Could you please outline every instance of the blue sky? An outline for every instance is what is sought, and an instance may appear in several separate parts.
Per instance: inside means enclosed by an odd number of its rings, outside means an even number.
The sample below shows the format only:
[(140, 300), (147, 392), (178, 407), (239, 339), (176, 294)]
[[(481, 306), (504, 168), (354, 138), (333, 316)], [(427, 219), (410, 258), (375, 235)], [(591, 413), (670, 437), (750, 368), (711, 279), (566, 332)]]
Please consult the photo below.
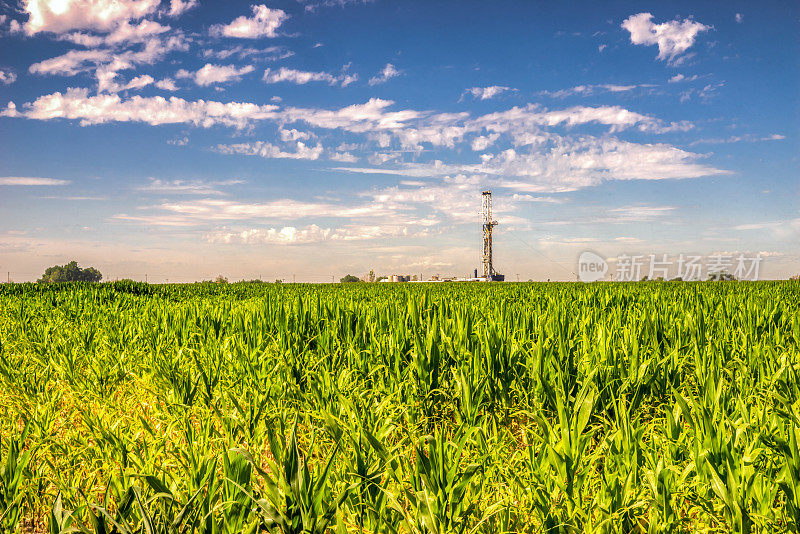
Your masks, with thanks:
[(261, 3), (182, 0), (5, 0), (0, 3), (0, 270), (18, 281), (36, 279), (47, 266), (72, 260), (99, 268), (107, 277), (183, 281), (216, 277), (329, 281), (346, 273), (466, 274), (481, 263), (480, 190), (492, 188), (497, 221), (495, 265), (512, 279), (574, 279), (578, 255), (588, 249), (607, 259), (624, 255), (762, 255), (761, 278), (783, 278), (800, 272), (800, 187), (798, 157), (800, 63), (800, 13), (792, 3), (697, 3), (415, 2), (316, 0)]

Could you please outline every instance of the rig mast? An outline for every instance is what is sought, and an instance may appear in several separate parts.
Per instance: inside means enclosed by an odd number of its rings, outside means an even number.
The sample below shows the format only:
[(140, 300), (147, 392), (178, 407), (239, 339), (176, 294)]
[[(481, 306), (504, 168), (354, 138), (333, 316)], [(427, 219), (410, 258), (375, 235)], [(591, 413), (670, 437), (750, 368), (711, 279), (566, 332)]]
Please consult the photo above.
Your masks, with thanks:
[(496, 275), (493, 267), (492, 252), (492, 231), (494, 226), (498, 225), (498, 222), (492, 219), (492, 194), (490, 190), (486, 190), (482, 192), (483, 231), (483, 273), (486, 281), (492, 281)]

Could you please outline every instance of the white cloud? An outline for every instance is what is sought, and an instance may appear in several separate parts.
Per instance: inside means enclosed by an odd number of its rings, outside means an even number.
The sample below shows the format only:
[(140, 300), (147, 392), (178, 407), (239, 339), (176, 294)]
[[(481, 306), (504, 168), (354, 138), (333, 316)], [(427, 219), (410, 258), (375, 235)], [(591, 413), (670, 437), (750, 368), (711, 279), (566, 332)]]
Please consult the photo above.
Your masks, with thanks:
[(238, 243), (251, 245), (256, 244), (301, 244), (316, 243), (331, 239), (340, 239), (344, 234), (339, 230), (333, 230), (329, 228), (322, 228), (316, 225), (309, 225), (302, 228), (298, 228), (291, 226), (286, 226), (279, 229), (275, 228), (258, 228), (248, 229), (236, 232), (218, 231), (204, 235), (204, 240), (213, 243)]
[(168, 144), (175, 146), (185, 146), (189, 143), (189, 139), (188, 136), (184, 136), (176, 138), (167, 141), (167, 145)]
[(482, 154), (480, 164), (447, 164), (440, 161), (429, 163), (403, 163), (393, 169), (357, 168), (348, 167), (339, 169), (362, 173), (375, 173), (414, 177), (446, 176), (460, 174), (486, 177), (495, 181), (496, 186), (524, 192), (565, 192), (598, 185), (608, 180), (654, 180), (695, 178), (730, 173), (699, 162), (702, 156), (665, 144), (639, 144), (620, 140), (612, 137), (598, 138), (587, 136), (575, 138), (550, 135), (550, 145), (532, 149), (526, 153), (508, 149), (496, 154)]
[(253, 143), (244, 143), (227, 145), (221, 144), (216, 147), (219, 152), (225, 154), (240, 154), (258, 156), (269, 159), (276, 158), (301, 159), (314, 160), (318, 159), (324, 151), (322, 145), (318, 144), (313, 147), (308, 146), (302, 142), (296, 142), (295, 152), (285, 152), (278, 147), (268, 142), (258, 141)]
[(604, 218), (599, 222), (644, 222), (651, 221), (665, 217), (674, 212), (676, 208), (672, 206), (657, 206), (633, 205), (610, 209), (609, 212), (609, 217)]
[(49, 178), (33, 177), (0, 177), (0, 186), (60, 186), (67, 185), (72, 182), (66, 180)]
[(372, 86), (384, 83), (390, 79), (398, 76), (402, 73), (394, 67), (392, 63), (387, 63), (383, 70), (382, 70), (380, 74), (374, 77), (370, 78), (369, 85)]
[(297, 141), (308, 140), (312, 135), (306, 132), (302, 132), (295, 129), (280, 129), (279, 133), (282, 141), (286, 142), (293, 141)]
[(170, 6), (169, 10), (168, 15), (172, 17), (176, 17), (193, 8), (199, 5), (199, 0), (170, 0)]
[(788, 219), (745, 224), (738, 225), (734, 227), (735, 230), (750, 231), (767, 231), (776, 237), (782, 240), (788, 240), (794, 246), (796, 243), (798, 232), (800, 232), (800, 218)]
[(203, 100), (189, 101), (176, 97), (143, 97), (137, 96), (124, 100), (116, 94), (102, 94), (89, 97), (87, 89), (70, 88), (64, 94), (58, 92), (40, 97), (32, 103), (26, 104), (24, 111), (20, 112), (13, 103), (0, 115), (26, 117), (31, 119), (48, 120), (60, 118), (78, 120), (82, 126), (112, 122), (143, 122), (151, 125), (189, 123), (205, 127), (209, 127), (218, 124), (236, 127), (243, 127), (255, 120), (276, 119), (277, 106), (234, 102), (223, 103)]
[(699, 33), (709, 30), (710, 27), (690, 19), (668, 21), (657, 25), (652, 22), (653, 15), (649, 13), (640, 13), (630, 16), (620, 26), (630, 32), (631, 42), (636, 45), (657, 45), (659, 49), (658, 59), (672, 62), (692, 46)]
[(17, 78), (16, 74), (14, 72), (6, 70), (0, 70), (0, 84), (5, 85), (9, 85), (15, 82)]
[(233, 81), (238, 81), (244, 75), (254, 71), (254, 67), (250, 65), (239, 68), (233, 65), (216, 65), (208, 63), (197, 71), (192, 73), (182, 69), (176, 73), (176, 77), (181, 78), (192, 78), (197, 85), (205, 86)]
[(155, 80), (151, 76), (147, 75), (142, 75), (132, 78), (128, 83), (123, 86), (123, 90), (131, 90), (140, 89), (148, 85), (153, 84)]
[(689, 146), (693, 146), (703, 144), (722, 144), (742, 142), (755, 142), (770, 141), (783, 140), (787, 137), (781, 134), (773, 134), (765, 136), (759, 136), (751, 134), (742, 134), (744, 135), (732, 136), (725, 138), (706, 138), (693, 141)]
[(102, 62), (110, 61), (113, 55), (112, 50), (102, 49), (95, 50), (71, 50), (62, 55), (32, 64), (29, 68), (29, 72), (34, 74), (74, 76), (79, 73), (87, 70), (92, 66)]
[(173, 79), (168, 77), (163, 79), (156, 82), (155, 86), (160, 89), (170, 91), (177, 91), (178, 88)]
[(555, 98), (563, 98), (574, 95), (588, 96), (600, 91), (610, 92), (615, 93), (628, 92), (640, 87), (650, 87), (650, 85), (640, 85), (602, 84), (596, 84), (592, 85), (579, 85), (571, 88), (552, 91), (545, 90), (538, 93), (538, 94)]
[(166, 54), (174, 50), (186, 50), (188, 45), (181, 35), (175, 35), (165, 39), (158, 37), (149, 37), (142, 44), (141, 49), (118, 52), (111, 48), (83, 50), (71, 50), (62, 55), (32, 64), (28, 69), (33, 74), (74, 76), (79, 73), (94, 70), (98, 85), (98, 91), (117, 92), (123, 88), (115, 82), (119, 71), (131, 69), (140, 64), (152, 64), (163, 59)]
[(240, 16), (230, 23), (226, 25), (215, 25), (211, 27), (210, 32), (213, 36), (221, 36), (233, 38), (242, 38), (253, 39), (265, 37), (272, 38), (277, 37), (276, 31), (289, 16), (283, 10), (277, 9), (271, 9), (262, 4), (260, 5), (252, 5), (253, 17)]
[(214, 181), (208, 182), (200, 180), (163, 180), (154, 178), (150, 178), (148, 184), (138, 188), (139, 191), (160, 194), (206, 195), (223, 195), (224, 193), (218, 189), (221, 186), (227, 186), (245, 183), (240, 180), (234, 180)]
[(321, 202), (306, 202), (289, 199), (281, 199), (269, 202), (241, 202), (230, 200), (209, 198), (179, 202), (165, 202), (152, 208), (168, 213), (134, 216), (119, 214), (112, 218), (119, 220), (127, 220), (140, 222), (155, 221), (150, 224), (184, 226), (205, 224), (210, 221), (279, 220), (295, 220), (312, 217), (351, 218), (361, 219), (386, 217), (394, 213), (383, 205), (375, 203), (352, 206), (345, 206)]
[[(174, 42), (169, 44), (171, 49), (178, 48), (185, 48), (185, 37), (180, 30), (172, 31), (171, 26), (166, 26), (151, 20), (143, 20), (135, 24), (125, 21), (119, 23), (105, 35), (101, 35), (79, 32), (66, 33), (58, 36), (58, 40), (71, 42), (78, 45), (90, 48), (95, 48), (102, 45), (113, 46), (125, 46), (137, 43), (146, 43), (154, 38), (173, 31), (169, 40)], [(180, 40), (182, 44), (180, 47), (174, 46), (175, 40)]]
[(702, 76), (696, 75), (688, 76), (688, 77), (684, 75), (679, 73), (669, 78), (668, 83), (672, 83), (691, 82), (699, 79)]
[(478, 131), (484, 128), (491, 131), (515, 135), (537, 133), (538, 128), (564, 125), (569, 127), (591, 123), (595, 123), (609, 126), (613, 132), (635, 127), (641, 131), (653, 133), (664, 133), (674, 131), (685, 131), (692, 128), (692, 124), (686, 121), (667, 123), (653, 117), (628, 110), (619, 106), (575, 106), (559, 110), (551, 110), (530, 104), (524, 107), (514, 107), (508, 110), (491, 113), (465, 121), (465, 126), (468, 131)]
[(334, 161), (352, 163), (358, 161), (358, 157), (348, 152), (335, 152), (330, 154), (330, 159)]
[(504, 92), (514, 90), (509, 87), (503, 86), (489, 86), (487, 87), (475, 87), (469, 88), (464, 92), (472, 95), (472, 96), (481, 100), (485, 100), (490, 99)]
[(321, 7), (339, 7), (344, 8), (348, 5), (353, 4), (365, 4), (375, 1), (373, 0), (322, 0), (322, 1), (306, 3), (305, 8), (305, 12), (314, 12)]
[(322, 242), (327, 241), (358, 241), (390, 236), (402, 235), (409, 232), (405, 226), (401, 230), (396, 226), (381, 226), (353, 225), (342, 228), (322, 228), (313, 224), (303, 227), (286, 226), (279, 229), (274, 227), (268, 228), (254, 228), (237, 231), (218, 231), (205, 234), (203, 239), (209, 242), (230, 244), (237, 243), (250, 245), (261, 244), (296, 245)]
[(420, 118), (423, 114), (413, 110), (387, 111), (386, 109), (394, 104), (394, 101), (372, 98), (364, 104), (356, 104), (335, 110), (289, 107), (281, 112), (281, 118), (288, 123), (302, 121), (312, 126), (328, 129), (343, 129), (348, 131), (360, 133), (396, 130), (405, 126), (408, 121)]
[(87, 89), (71, 88), (64, 93), (58, 92), (42, 96), (31, 103), (26, 103), (21, 112), (12, 101), (0, 116), (21, 117), (38, 120), (49, 120), (58, 118), (77, 119), (84, 125), (112, 122), (142, 122), (153, 125), (172, 123), (190, 123), (205, 127), (219, 124), (241, 128), (255, 121), (268, 120), (279, 121), (286, 124), (300, 121), (315, 127), (330, 129), (342, 129), (353, 132), (375, 132), (402, 128), (408, 121), (419, 119), (423, 114), (412, 110), (386, 111), (394, 102), (389, 100), (371, 99), (363, 104), (356, 104), (335, 110), (290, 107), (280, 111), (277, 105), (261, 105), (245, 102), (189, 101), (176, 97), (134, 97), (124, 101), (117, 95), (103, 95), (89, 96)]
[(218, 50), (208, 49), (203, 51), (203, 58), (213, 58), (225, 60), (235, 56), (239, 59), (252, 58), (256, 60), (275, 61), (293, 56), (295, 53), (282, 46), (272, 46), (264, 48), (257, 48), (238, 45)]
[(333, 85), (341, 84), (342, 88), (357, 80), (357, 75), (348, 75), (344, 74), (338, 76), (324, 71), (320, 72), (303, 71), (282, 67), (278, 70), (266, 69), (263, 76), (263, 80), (268, 83), (290, 82), (297, 84), (303, 84), (320, 81)]
[(607, 47), (609, 45), (604, 44), (600, 44), (598, 47), (598, 52), (602, 53)]
[(561, 204), (567, 202), (562, 198), (552, 197), (534, 196), (527, 194), (521, 194), (515, 193), (511, 196), (511, 200), (517, 202), (529, 202), (542, 203)]
[(473, 151), (482, 151), (490, 146), (499, 138), (499, 134), (494, 133), (487, 136), (479, 136), (473, 139), (471, 146)]
[(737, 23), (742, 23), (743, 21), (743, 15), (740, 13), (736, 13), (735, 15), (735, 19)]
[(140, 19), (155, 12), (159, 5), (161, 0), (22, 0), (22, 9), (29, 14), (29, 19), (25, 26), (26, 33), (33, 34), (44, 32), (63, 33), (73, 30), (88, 29), (105, 32), (112, 30), (119, 24), (134, 19)]
[(333, 241), (347, 242), (368, 240), (385, 237), (410, 236), (424, 235), (427, 231), (407, 225), (394, 224), (390, 225), (350, 225), (340, 228), (322, 228), (313, 224), (299, 228), (288, 226), (280, 228), (253, 228), (236, 231), (230, 231), (222, 230), (205, 234), (203, 238), (206, 242), (230, 244), (245, 244), (249, 245), (262, 244), (295, 245)]

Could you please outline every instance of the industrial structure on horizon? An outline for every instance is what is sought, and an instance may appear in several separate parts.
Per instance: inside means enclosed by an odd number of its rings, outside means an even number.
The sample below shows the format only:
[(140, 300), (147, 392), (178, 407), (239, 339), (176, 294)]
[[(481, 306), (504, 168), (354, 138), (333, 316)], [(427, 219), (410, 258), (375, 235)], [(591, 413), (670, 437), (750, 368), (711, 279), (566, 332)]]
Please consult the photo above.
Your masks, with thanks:
[(473, 273), (473, 277), (468, 276), (463, 278), (455, 277), (450, 277), (440, 278), (439, 275), (435, 275), (428, 280), (417, 279), (408, 275), (393, 275), (380, 281), (385, 282), (470, 282), (493, 281), (505, 281), (505, 276), (495, 271), (493, 263), (492, 235), (493, 231), (493, 227), (499, 224), (497, 221), (493, 220), (492, 211), (492, 195), (491, 190), (484, 190), (482, 193), (482, 229), (483, 235), (482, 276), (479, 276), (477, 267)]
[(491, 190), (482, 191), (483, 234), (483, 279), (486, 281), (504, 281), (504, 275), (495, 272), (493, 265), (492, 236), (493, 227), (499, 224), (498, 222), (493, 220), (492, 213), (492, 195)]

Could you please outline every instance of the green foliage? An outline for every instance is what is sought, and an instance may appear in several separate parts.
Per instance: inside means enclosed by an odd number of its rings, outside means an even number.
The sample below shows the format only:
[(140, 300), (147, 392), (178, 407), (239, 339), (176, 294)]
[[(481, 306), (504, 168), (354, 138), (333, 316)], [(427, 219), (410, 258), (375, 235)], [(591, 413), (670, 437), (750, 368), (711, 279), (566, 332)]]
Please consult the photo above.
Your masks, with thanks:
[(340, 279), (340, 283), (354, 283), (362, 281), (357, 277), (353, 275), (347, 274), (342, 278)]
[(46, 269), (43, 275), (37, 282), (42, 283), (81, 282), (100, 282), (102, 278), (102, 274), (96, 269), (92, 267), (80, 268), (76, 261), (72, 261), (67, 264), (62, 266), (53, 266)]
[(0, 284), (0, 532), (225, 534), (252, 533), (426, 533), (797, 532), (800, 526), (800, 288), (796, 281), (713, 284), (697, 282), (634, 284), (294, 284), (212, 283), (157, 285), (122, 281), (100, 284)]

